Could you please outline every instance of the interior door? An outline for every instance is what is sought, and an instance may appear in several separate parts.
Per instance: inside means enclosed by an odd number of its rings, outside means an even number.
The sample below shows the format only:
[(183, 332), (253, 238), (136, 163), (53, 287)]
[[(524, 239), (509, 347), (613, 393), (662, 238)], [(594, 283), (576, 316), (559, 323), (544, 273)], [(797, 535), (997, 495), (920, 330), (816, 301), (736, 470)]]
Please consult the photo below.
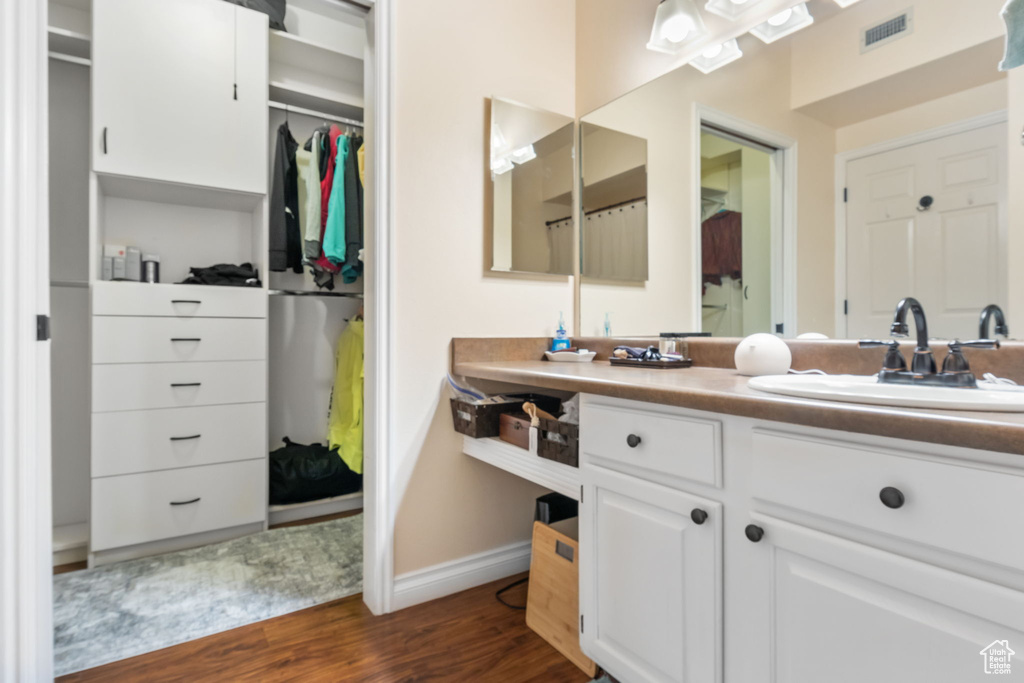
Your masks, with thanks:
[[(580, 526), (582, 643), (584, 652), (623, 683), (687, 682), (708, 683), (721, 680), (721, 589), (718, 579), (720, 570), (721, 508), (718, 503), (590, 465), (583, 471), (584, 487)], [(698, 525), (691, 515), (695, 509), (707, 513), (707, 520)]]
[(990, 302), (1006, 306), (1007, 290), (1006, 232), (1007, 171), (1006, 124), (996, 124), (851, 161), (847, 167), (847, 337), (886, 336), (897, 301), (909, 295), (918, 298), (927, 311), (930, 335), (942, 338), (974, 338), (980, 310)]
[(1011, 648), (1024, 643), (1024, 593), (762, 515), (754, 515), (752, 520), (766, 531), (761, 542), (751, 545), (750, 579), (761, 588), (749, 614), (760, 621), (768, 648), (757, 650), (763, 658), (764, 681), (792, 683), (863, 683), (906, 683), (910, 681), (987, 681), (981, 651), (995, 641), (1008, 640)]

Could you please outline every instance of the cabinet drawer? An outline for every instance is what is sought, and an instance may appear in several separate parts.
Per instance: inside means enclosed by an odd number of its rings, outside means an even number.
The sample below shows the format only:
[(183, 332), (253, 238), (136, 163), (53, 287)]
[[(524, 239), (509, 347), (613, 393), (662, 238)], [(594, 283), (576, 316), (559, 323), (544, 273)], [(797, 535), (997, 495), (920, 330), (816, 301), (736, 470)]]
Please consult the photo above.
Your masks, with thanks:
[(248, 403), (231, 405), (120, 412), (95, 413), (92, 417), (92, 477), (103, 477), (261, 458), (266, 454), (266, 403)]
[(92, 349), (93, 363), (128, 363), (194, 361), (261, 360), (266, 359), (266, 320), (259, 319), (93, 316), (92, 327), (93, 340)]
[[(1024, 570), (1024, 535), (1009, 530), (1019, 523), (1021, 506), (1024, 501), (1024, 476), (926, 460), (902, 452), (760, 430), (755, 430), (752, 439), (752, 494), (759, 499), (977, 559)], [(904, 501), (899, 508), (891, 508), (882, 502), (881, 491), (886, 488), (898, 489)]]
[(603, 465), (633, 473), (642, 470), (673, 476), (713, 485), (720, 485), (721, 435), (721, 423), (649, 411), (643, 412), (627, 408), (586, 405), (581, 413), (580, 439), (582, 449), (588, 457), (600, 460)]
[(98, 551), (263, 521), (266, 513), (266, 475), (267, 463), (265, 459), (94, 479), (92, 485), (91, 551)]
[(93, 413), (106, 412), (256, 402), (264, 402), (266, 398), (266, 363), (262, 361), (233, 361), (218, 363), (172, 363), (93, 365), (92, 408)]
[(98, 282), (93, 285), (92, 315), (108, 316), (212, 317), (245, 318), (267, 318), (267, 293), (260, 288), (226, 287), (191, 285), (134, 283), (126, 282)]

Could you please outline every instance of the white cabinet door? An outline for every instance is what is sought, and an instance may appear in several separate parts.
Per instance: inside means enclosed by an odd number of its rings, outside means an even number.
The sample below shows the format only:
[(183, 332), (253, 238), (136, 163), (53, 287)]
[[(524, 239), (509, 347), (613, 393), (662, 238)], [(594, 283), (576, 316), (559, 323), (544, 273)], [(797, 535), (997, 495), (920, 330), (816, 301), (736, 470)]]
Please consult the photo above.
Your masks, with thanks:
[[(580, 562), (581, 643), (586, 653), (623, 683), (683, 682), (704, 683), (721, 680), (721, 506), (714, 502), (594, 466), (583, 469), (584, 493), (581, 503)], [(702, 511), (707, 517), (698, 524)]]
[(1024, 651), (1024, 593), (772, 518), (754, 514), (753, 523), (765, 531), (760, 542), (748, 544), (750, 580), (760, 587), (749, 617), (762, 623), (760, 643), (744, 648), (745, 656), (762, 658), (763, 681), (794, 683), (864, 683), (906, 683), (912, 681), (986, 681), (984, 649), (996, 641), (1008, 641), (1009, 648)]
[(267, 184), (267, 15), (218, 0), (93, 0), (92, 83), (92, 159), (95, 172), (263, 194)]

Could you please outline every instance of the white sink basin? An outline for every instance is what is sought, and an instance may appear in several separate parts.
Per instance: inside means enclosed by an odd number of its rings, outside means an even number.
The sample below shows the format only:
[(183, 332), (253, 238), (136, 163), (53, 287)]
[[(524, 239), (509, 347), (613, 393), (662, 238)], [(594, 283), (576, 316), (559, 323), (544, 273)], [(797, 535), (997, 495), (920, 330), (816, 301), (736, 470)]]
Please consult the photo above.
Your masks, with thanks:
[(980, 381), (978, 389), (954, 388), (890, 384), (879, 384), (875, 376), (838, 375), (778, 375), (751, 378), (748, 383), (751, 388), (761, 391), (795, 397), (898, 407), (1005, 412), (1024, 412), (1024, 387), (998, 384)]

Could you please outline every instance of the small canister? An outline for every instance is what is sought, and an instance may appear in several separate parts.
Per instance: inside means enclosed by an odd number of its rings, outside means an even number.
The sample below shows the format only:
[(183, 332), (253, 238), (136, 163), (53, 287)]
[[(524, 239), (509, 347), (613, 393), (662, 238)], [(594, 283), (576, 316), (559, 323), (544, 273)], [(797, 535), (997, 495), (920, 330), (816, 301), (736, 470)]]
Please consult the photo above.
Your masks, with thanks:
[(688, 343), (685, 339), (686, 334), (680, 333), (661, 333), (659, 337), (659, 351), (662, 356), (680, 358), (685, 359), (689, 357), (688, 350)]
[(146, 283), (160, 283), (160, 256), (153, 254), (145, 254), (143, 257), (143, 278)]

